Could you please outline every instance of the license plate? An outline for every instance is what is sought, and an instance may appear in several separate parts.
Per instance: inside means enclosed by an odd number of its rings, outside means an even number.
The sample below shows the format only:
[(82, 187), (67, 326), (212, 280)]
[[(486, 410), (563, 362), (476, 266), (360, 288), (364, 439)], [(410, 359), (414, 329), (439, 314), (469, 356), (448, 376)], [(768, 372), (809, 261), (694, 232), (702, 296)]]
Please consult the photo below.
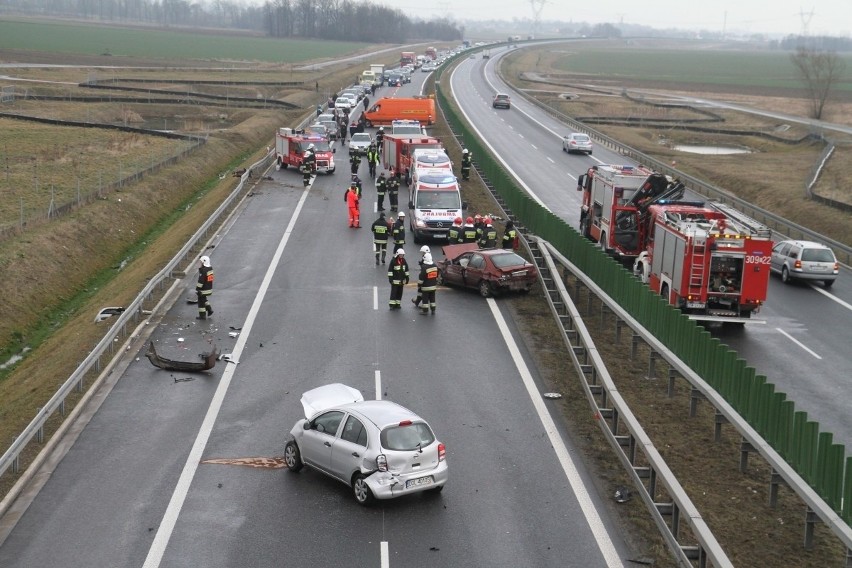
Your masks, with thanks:
[(688, 307), (686, 308), (704, 308), (705, 304), (702, 302), (687, 302), (686, 306)]
[(444, 233), (434, 233), (433, 237), (434, 236), (436, 238), (446, 238), (448, 234)]
[(432, 476), (423, 477), (409, 480), (405, 484), (406, 489), (416, 487), (430, 485), (434, 482)]

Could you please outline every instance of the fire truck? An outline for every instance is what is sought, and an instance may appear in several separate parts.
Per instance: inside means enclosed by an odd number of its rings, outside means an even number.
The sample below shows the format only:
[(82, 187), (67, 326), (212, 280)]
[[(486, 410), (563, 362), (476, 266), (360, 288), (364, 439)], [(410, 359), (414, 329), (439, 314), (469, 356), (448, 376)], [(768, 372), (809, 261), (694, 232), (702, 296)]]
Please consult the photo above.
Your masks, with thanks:
[(742, 324), (759, 310), (766, 298), (769, 280), (772, 243), (770, 229), (723, 203), (675, 202), (659, 200), (642, 209), (640, 223), (646, 226), (643, 232), (647, 237), (642, 251), (634, 261), (634, 273), (655, 292), (659, 293), (671, 304), (679, 308), (692, 319), (725, 323), (730, 322)]
[(301, 165), (304, 154), (310, 144), (314, 144), (314, 151), (316, 158), (316, 172), (332, 174), (335, 170), (334, 154), (336, 150), (332, 148), (327, 138), (313, 134), (308, 134), (303, 130), (296, 130), (289, 128), (280, 128), (276, 134), (276, 154), (277, 162), (282, 169), (292, 166), (297, 168)]
[(604, 251), (627, 259), (636, 257), (643, 251), (646, 238), (643, 226), (639, 223), (640, 207), (661, 199), (679, 199), (683, 194), (684, 188), (682, 184), (642, 166), (616, 165), (597, 165), (578, 177), (577, 191), (583, 191), (579, 228), (582, 235), (600, 245)]
[(391, 168), (400, 176), (408, 180), (409, 171), (411, 167), (414, 154), (414, 150), (424, 148), (439, 149), (443, 150), (443, 145), (438, 138), (423, 135), (419, 136), (386, 134), (383, 139), (381, 157), (384, 170), (389, 176)]

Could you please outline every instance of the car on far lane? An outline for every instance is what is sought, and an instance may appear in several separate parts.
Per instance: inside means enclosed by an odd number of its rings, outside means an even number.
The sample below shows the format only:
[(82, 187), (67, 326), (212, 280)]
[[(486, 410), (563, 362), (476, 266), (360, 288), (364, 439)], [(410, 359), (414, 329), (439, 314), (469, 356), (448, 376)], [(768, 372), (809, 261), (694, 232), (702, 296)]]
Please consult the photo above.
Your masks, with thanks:
[(510, 109), (511, 105), (510, 96), (507, 94), (499, 93), (494, 96), (492, 103), (492, 108), (501, 108)]
[(571, 153), (585, 153), (589, 155), (593, 154), (593, 144), (591, 139), (588, 135), (581, 133), (571, 133), (563, 137), (562, 144), (562, 150), (570, 154)]
[(402, 75), (398, 73), (388, 75), (387, 82), (388, 86), (402, 86), (404, 81)]
[(770, 266), (771, 272), (780, 274), (783, 283), (789, 283), (793, 280), (821, 280), (825, 288), (831, 287), (839, 274), (839, 264), (832, 250), (822, 243), (808, 241), (787, 240), (776, 243), (771, 251)]
[(479, 249), (476, 242), (444, 246), (442, 250), (445, 258), (437, 262), (439, 270), (439, 284), (461, 286), (478, 290), (481, 296), (489, 297), (501, 292), (516, 291), (527, 293), (537, 281), (537, 268), (513, 251), (505, 249)]
[(449, 478), (445, 445), (438, 440), (427, 422), (412, 411), (389, 400), (365, 400), (358, 390), (340, 383), (334, 383), (309, 390), (303, 394), (301, 401), (306, 419), (299, 420), (290, 431), (284, 449), (284, 463), (291, 472), (299, 472), (305, 465), (349, 485), (358, 504), (368, 505), (377, 499), (388, 499), (420, 492), (439, 493)]

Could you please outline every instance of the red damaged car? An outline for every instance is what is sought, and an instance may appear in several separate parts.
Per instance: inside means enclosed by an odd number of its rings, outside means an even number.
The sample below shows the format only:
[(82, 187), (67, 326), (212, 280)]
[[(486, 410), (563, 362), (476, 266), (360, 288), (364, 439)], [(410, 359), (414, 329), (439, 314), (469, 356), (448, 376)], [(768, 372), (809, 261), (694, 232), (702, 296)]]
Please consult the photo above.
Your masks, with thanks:
[(500, 292), (509, 291), (528, 292), (537, 280), (537, 268), (512, 250), (502, 249), (479, 249), (476, 243), (443, 246), (445, 258), (436, 263), (440, 271), (439, 284), (459, 286), (477, 289), (483, 297), (488, 297)]

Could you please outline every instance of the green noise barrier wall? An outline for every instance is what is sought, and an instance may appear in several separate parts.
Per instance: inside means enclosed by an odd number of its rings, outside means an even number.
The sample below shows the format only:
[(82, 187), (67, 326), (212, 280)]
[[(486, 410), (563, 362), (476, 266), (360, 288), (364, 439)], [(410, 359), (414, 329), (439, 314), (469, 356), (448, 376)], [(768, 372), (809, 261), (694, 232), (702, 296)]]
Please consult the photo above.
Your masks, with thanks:
[(590, 277), (593, 281), (727, 400), (739, 413), (811, 486), (847, 524), (852, 524), (852, 458), (845, 457), (845, 446), (833, 443), (833, 434), (820, 431), (819, 424), (808, 419), (807, 413), (796, 411), (792, 402), (745, 362), (702, 327), (669, 305), (658, 295), (653, 293), (627, 270), (600, 250), (573, 228), (529, 197), (495, 159), (462, 118), (455, 105), (444, 93), (438, 76), (436, 80), (437, 98), (446, 120), (476, 158), (478, 168), (489, 181), (519, 222), (534, 234), (546, 240)]

